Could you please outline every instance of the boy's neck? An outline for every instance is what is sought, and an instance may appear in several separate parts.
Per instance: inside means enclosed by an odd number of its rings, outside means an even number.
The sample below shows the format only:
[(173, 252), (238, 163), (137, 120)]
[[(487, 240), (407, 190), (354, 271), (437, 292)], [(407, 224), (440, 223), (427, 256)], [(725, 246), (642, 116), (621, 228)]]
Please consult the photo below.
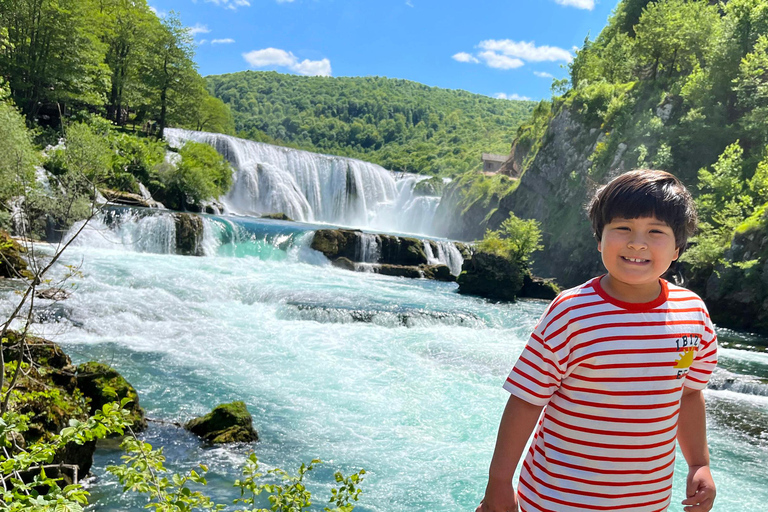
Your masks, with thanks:
[(600, 285), (607, 294), (613, 298), (623, 302), (632, 303), (644, 303), (651, 302), (658, 298), (662, 290), (661, 284), (658, 279), (652, 283), (640, 285), (635, 285), (622, 282), (614, 278), (609, 274), (605, 274), (600, 281)]

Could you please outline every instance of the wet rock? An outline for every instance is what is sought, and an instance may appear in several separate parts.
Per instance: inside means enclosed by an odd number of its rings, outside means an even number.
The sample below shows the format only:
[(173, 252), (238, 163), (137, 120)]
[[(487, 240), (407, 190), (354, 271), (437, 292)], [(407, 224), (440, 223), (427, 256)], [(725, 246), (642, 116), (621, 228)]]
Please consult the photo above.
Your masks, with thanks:
[(551, 300), (555, 298), (561, 291), (554, 280), (531, 276), (530, 273), (525, 273), (523, 286), (519, 293), (519, 297), (533, 298)]
[(130, 417), (133, 422), (131, 428), (136, 432), (146, 430), (147, 424), (143, 410), (139, 404), (139, 397), (134, 387), (118, 372), (108, 365), (92, 361), (78, 365), (76, 371), (77, 385), (83, 394), (91, 400), (90, 407), (91, 414), (101, 409), (106, 403), (119, 402), (124, 398), (128, 398), (132, 401), (126, 406), (130, 413)]
[(283, 213), (269, 213), (271, 214), (267, 214), (261, 215), (261, 218), (267, 219), (280, 220), (294, 222), (294, 219), (290, 218), (290, 217)]
[(343, 257), (339, 257), (331, 261), (332, 265), (336, 267), (351, 271), (357, 271), (357, 264), (347, 258)]
[(222, 444), (240, 442), (251, 442), (258, 441), (258, 435), (252, 425), (252, 417), (248, 411), (245, 403), (241, 401), (236, 401), (228, 404), (222, 404), (216, 407), (207, 415), (193, 419), (184, 425), (185, 429), (195, 434), (211, 444)]
[(174, 217), (176, 237), (176, 252), (180, 255), (203, 256), (202, 242), (204, 234), (203, 227), (203, 221), (198, 215), (187, 213), (175, 213)]
[(461, 273), (457, 279), (459, 293), (479, 296), (496, 300), (514, 301), (523, 287), (526, 271), (511, 260), (495, 254), (477, 251), (470, 260), (465, 260)]
[(157, 208), (162, 205), (150, 198), (146, 198), (138, 194), (122, 191), (107, 189), (102, 189), (100, 191), (106, 200), (114, 204), (137, 207)]
[(47, 288), (49, 289), (40, 290), (36, 291), (35, 296), (36, 298), (55, 301), (61, 301), (70, 297), (70, 293), (60, 288)]
[(17, 242), (5, 231), (0, 231), (0, 278), (31, 278), (32, 276), (29, 270), (26, 262), (22, 255), (26, 252), (26, 249)]
[(376, 263), (401, 266), (415, 266), (428, 264), (423, 240), (411, 237), (403, 237), (381, 234), (366, 234), (358, 230), (330, 229), (316, 231), (311, 244), (311, 248), (323, 253), (327, 257), (332, 260), (342, 257), (354, 262), (364, 262), (365, 253), (363, 249), (366, 241), (363, 237), (374, 237), (378, 255), (377, 261), (367, 263)]
[(413, 191), (414, 195), (421, 196), (438, 196), (442, 195), (445, 184), (443, 178), (435, 176), (431, 178), (417, 182), (414, 186)]

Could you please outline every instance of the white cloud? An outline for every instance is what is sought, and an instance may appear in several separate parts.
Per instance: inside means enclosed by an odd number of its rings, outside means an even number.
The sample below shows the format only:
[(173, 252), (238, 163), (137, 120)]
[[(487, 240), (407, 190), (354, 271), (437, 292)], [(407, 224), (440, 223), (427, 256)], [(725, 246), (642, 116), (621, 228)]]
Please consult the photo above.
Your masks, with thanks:
[(231, 38), (226, 38), (222, 39), (213, 39), (210, 44), (228, 44), (235, 43), (235, 40)]
[(294, 1), (295, 0), (277, 0), (277, 3), (290, 3)]
[(468, 63), (479, 63), (479, 60), (471, 54), (464, 52), (459, 52), (452, 56), (453, 59), (459, 62)]
[(531, 62), (554, 61), (564, 61), (569, 62), (574, 58), (569, 51), (558, 47), (548, 46), (541, 46), (537, 47), (533, 41), (529, 42), (522, 41), (518, 42), (507, 39), (503, 40), (486, 40), (479, 43), (478, 47), (484, 50), (496, 52), (509, 57), (516, 57)]
[(501, 55), (492, 51), (486, 51), (478, 53), (478, 55), (489, 67), (499, 69), (513, 69), (524, 66), (524, 62), (518, 58), (513, 58), (505, 55)]
[(406, 0), (405, 4), (410, 7), (414, 7), (414, 6), (411, 0)]
[(206, 44), (208, 40), (206, 39), (203, 39), (195, 43), (199, 46)]
[(554, 75), (551, 74), (546, 72), (534, 71), (534, 75), (541, 78), (554, 78)]
[(192, 27), (188, 27), (190, 28), (188, 30), (190, 35), (194, 36), (198, 34), (205, 33), (209, 33), (210, 31), (206, 25), (201, 25), (199, 22)]
[(258, 68), (275, 66), (278, 67), (284, 67), (299, 74), (314, 76), (331, 76), (331, 64), (329, 59), (325, 59), (313, 61), (306, 59), (300, 62), (296, 56), (292, 53), (281, 49), (271, 48), (261, 49), (242, 54), (251, 67)]
[[(223, 7), (228, 9), (235, 10), (239, 7), (246, 7), (250, 6), (250, 2), (247, 0), (204, 0), (208, 3), (214, 3), (215, 5)], [(289, 0), (287, 1), (293, 1)]]
[(555, 0), (556, 3), (565, 6), (571, 6), (580, 9), (589, 10), (593, 10), (595, 6), (595, 0)]
[(532, 99), (526, 96), (522, 96), (516, 93), (508, 95), (504, 93), (497, 93), (492, 97), (499, 99), (514, 100), (525, 101), (529, 101)]

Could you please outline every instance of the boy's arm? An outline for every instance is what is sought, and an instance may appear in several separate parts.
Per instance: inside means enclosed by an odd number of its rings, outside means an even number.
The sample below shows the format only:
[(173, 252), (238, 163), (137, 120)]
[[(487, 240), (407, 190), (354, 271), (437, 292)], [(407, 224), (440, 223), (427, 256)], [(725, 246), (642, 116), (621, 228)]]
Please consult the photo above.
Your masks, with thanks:
[(709, 454), (706, 433), (705, 403), (702, 391), (685, 388), (682, 395), (679, 415), (678, 440), (681, 450), (689, 466), (689, 472), (687, 480), (686, 498), (682, 503), (686, 512), (708, 512), (712, 508), (716, 493), (715, 485), (709, 469)]
[(543, 407), (534, 405), (511, 394), (501, 419), (495, 448), (489, 472), (489, 479), (484, 498), (475, 512), (517, 512), (517, 500), (512, 484), (512, 479), (516, 468), (526, 444), (537, 422)]

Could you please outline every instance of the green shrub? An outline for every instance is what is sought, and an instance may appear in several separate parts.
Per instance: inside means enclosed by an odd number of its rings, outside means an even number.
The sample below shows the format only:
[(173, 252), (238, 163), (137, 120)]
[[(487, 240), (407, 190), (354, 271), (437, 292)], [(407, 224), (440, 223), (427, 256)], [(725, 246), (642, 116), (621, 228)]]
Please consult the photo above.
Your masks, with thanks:
[(514, 261), (522, 266), (530, 265), (532, 253), (543, 248), (541, 244), (541, 234), (539, 222), (534, 219), (526, 220), (520, 219), (511, 212), (509, 218), (502, 222), (499, 230), (487, 230), (484, 239), (478, 243), (478, 250), (498, 255)]

